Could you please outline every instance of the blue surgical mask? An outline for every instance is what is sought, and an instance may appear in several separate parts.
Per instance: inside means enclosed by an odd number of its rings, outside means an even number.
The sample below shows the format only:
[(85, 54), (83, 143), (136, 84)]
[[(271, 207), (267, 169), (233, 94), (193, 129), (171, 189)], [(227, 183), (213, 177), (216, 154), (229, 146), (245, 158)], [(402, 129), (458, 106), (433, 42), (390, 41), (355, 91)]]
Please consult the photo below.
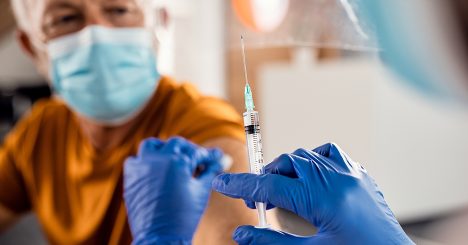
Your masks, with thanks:
[(65, 101), (70, 108), (79, 114), (100, 124), (113, 125), (125, 123), (140, 112), (154, 93), (160, 76), (157, 71), (156, 60), (151, 32), (143, 28), (108, 28), (100, 26), (89, 26), (79, 32), (52, 40), (47, 45), (51, 65), (50, 72), (55, 92)]

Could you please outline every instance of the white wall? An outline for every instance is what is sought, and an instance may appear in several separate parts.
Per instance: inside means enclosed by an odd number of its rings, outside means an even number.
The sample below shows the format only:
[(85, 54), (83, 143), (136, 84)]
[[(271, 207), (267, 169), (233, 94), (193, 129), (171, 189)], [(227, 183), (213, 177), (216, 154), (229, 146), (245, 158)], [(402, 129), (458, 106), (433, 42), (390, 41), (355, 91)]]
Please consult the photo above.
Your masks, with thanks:
[(195, 84), (203, 93), (226, 98), (227, 93), (225, 83), (224, 33), (225, 29), (224, 19), (225, 11), (224, 6), (227, 1), (211, 0), (175, 0), (168, 2), (170, 18), (172, 23), (169, 30), (169, 35), (163, 42), (161, 48), (162, 55), (160, 56), (162, 72), (174, 76), (176, 79), (189, 81)]
[(438, 214), (468, 205), (468, 179), (466, 175), (468, 171), (468, 108), (438, 103), (412, 89), (382, 68), (379, 62), (372, 60), (347, 60), (339, 62), (316, 65), (310, 64), (276, 64), (265, 66), (257, 80), (259, 84), (260, 114), (263, 124), (262, 129), (266, 161), (270, 161), (279, 154), (301, 147), (312, 149), (326, 142), (337, 142), (355, 160), (361, 162), (376, 179), (391, 207), (401, 220), (413, 220)]
[(29, 58), (22, 51), (18, 45), (15, 38), (15, 32), (13, 31), (0, 41), (0, 87), (15, 87), (19, 85), (29, 84), (43, 80), (38, 74)]

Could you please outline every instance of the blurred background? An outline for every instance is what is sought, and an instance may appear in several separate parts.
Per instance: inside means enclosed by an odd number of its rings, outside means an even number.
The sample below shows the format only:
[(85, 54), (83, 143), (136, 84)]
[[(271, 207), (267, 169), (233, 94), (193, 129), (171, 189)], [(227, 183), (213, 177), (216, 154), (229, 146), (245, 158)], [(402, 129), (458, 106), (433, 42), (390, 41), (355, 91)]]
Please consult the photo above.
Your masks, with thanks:
[[(163, 74), (171, 75), (178, 80), (193, 82), (203, 93), (227, 99), (241, 113), (243, 108), (244, 75), (239, 36), (243, 34), (246, 41), (247, 69), (263, 124), (262, 132), (264, 140), (265, 160), (270, 161), (280, 154), (305, 146), (313, 148), (329, 141), (337, 142), (353, 159), (362, 163), (381, 187), (386, 199), (407, 232), (419, 243), (434, 244), (441, 242), (438, 234), (456, 227), (460, 228), (467, 209), (468, 164), (466, 155), (468, 143), (468, 108), (435, 100), (415, 90), (385, 68), (379, 58), (378, 48), (372, 36), (372, 27), (352, 20), (353, 11), (331, 1), (301, 1), (271, 0), (265, 6), (245, 5), (246, 1), (192, 0), (161, 1), (156, 7), (166, 9), (169, 17), (164, 28), (160, 30), (159, 68)], [(35, 101), (51, 95), (47, 82), (37, 74), (33, 65), (20, 49), (15, 40), (15, 25), (8, 0), (0, 0), (0, 141)], [(11, 244), (46, 243), (34, 216), (28, 215), (7, 233), (0, 235), (0, 244), (8, 240)], [(283, 229), (294, 228), (285, 218), (278, 215)]]

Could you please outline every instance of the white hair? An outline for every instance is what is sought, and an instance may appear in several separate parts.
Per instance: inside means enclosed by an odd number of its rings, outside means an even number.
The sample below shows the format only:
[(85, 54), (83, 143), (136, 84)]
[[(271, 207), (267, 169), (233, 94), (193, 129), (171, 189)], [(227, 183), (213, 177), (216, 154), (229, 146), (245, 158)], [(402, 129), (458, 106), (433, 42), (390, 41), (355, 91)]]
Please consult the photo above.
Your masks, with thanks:
[(30, 11), (31, 0), (10, 0), (11, 5), (17, 24), (18, 27), (24, 31), (29, 32), (31, 29), (31, 15), (29, 11)]
[[(31, 4), (35, 1), (39, 0), (10, 0), (11, 5), (18, 27), (22, 30), (26, 32), (30, 32), (32, 28), (31, 23), (32, 25), (31, 11)], [(153, 9), (156, 4), (165, 1), (161, 0), (135, 0), (142, 6), (145, 17), (145, 25), (153, 25), (154, 18), (153, 13), (154, 15)]]

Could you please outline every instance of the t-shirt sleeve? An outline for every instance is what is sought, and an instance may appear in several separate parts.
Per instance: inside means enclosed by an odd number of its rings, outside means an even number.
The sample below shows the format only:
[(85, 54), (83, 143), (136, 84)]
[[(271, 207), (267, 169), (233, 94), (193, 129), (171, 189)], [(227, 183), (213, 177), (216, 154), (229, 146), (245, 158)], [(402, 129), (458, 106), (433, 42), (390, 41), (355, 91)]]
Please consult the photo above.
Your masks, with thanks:
[(24, 156), (24, 149), (30, 144), (24, 141), (26, 139), (35, 140), (30, 137), (27, 137), (29, 125), (31, 120), (32, 115), (28, 115), (19, 122), (15, 127), (6, 137), (3, 143), (0, 147), (0, 204), (11, 211), (17, 213), (29, 211), (31, 207), (31, 203), (27, 191), (24, 175), (24, 170), (21, 166), (22, 157)]
[(172, 102), (171, 111), (173, 117), (172, 121), (171, 132), (172, 135), (178, 135), (186, 138), (196, 143), (203, 143), (211, 139), (222, 137), (229, 137), (244, 141), (245, 137), (243, 130), (241, 115), (231, 106), (225, 101), (212, 97), (201, 96), (192, 85), (183, 85), (180, 89), (179, 93)]
[(29, 201), (27, 197), (25, 187), (20, 171), (16, 168), (14, 158), (11, 153), (5, 146), (0, 149), (0, 204), (4, 207), (15, 213), (21, 213), (29, 210), (30, 206)]

